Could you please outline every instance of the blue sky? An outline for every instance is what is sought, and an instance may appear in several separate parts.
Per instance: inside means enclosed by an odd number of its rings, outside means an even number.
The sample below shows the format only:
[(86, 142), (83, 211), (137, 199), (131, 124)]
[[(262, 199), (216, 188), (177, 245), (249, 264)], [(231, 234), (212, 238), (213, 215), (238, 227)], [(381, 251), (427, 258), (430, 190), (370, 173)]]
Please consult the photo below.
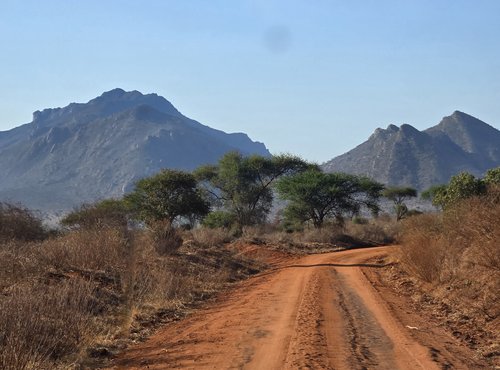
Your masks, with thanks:
[(310, 160), (323, 162), (352, 148), (368, 138), (375, 128), (395, 124), (409, 123), (421, 130), (434, 125), (444, 116), (460, 109), (500, 128), (500, 0), (383, 0), (345, 1), (299, 0), (209, 1), (43, 0), (0, 0), (0, 131), (31, 121), (32, 112), (43, 108), (64, 106), (71, 102), (85, 102), (107, 90), (117, 87), (146, 93), (155, 92), (167, 98), (184, 114), (207, 125), (230, 132), (247, 132), (252, 139), (264, 142), (273, 153), (292, 152)]

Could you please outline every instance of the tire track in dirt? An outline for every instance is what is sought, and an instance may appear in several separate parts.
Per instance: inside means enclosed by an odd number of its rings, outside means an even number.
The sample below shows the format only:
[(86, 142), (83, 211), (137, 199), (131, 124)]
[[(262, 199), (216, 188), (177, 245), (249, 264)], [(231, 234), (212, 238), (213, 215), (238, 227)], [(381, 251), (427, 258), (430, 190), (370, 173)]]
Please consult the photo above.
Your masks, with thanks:
[[(472, 368), (457, 360), (446, 350), (446, 357), (434, 355), (441, 350), (438, 343), (427, 344), (415, 338), (402, 322), (412, 322), (412, 316), (419, 313), (394, 313), (379, 291), (375, 289), (362, 271), (380, 266), (365, 261), (391, 252), (390, 246), (307, 256), (300, 259), (290, 259), (289, 263), (244, 282), (206, 309), (198, 311), (185, 320), (168, 325), (147, 341), (132, 347), (117, 358), (112, 364), (114, 369), (259, 369), (415, 369)], [(460, 358), (468, 358), (467, 348), (455, 346)]]

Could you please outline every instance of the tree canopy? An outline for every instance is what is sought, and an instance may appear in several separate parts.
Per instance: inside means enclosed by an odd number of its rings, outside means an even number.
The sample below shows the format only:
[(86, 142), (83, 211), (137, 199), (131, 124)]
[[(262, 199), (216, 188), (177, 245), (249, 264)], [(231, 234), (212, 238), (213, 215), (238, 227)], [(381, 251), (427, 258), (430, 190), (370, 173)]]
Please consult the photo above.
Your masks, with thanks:
[(221, 158), (217, 165), (202, 166), (195, 171), (196, 178), (204, 184), (205, 191), (209, 194), (214, 204), (233, 215), (235, 223), (240, 227), (247, 225), (252, 225), (264, 222), (272, 206), (273, 196), (272, 185), (278, 178), (298, 173), (314, 166), (295, 156), (287, 155), (280, 155), (269, 157), (264, 157), (256, 155), (246, 157), (237, 152), (229, 152)]
[(487, 171), (483, 179), (487, 186), (500, 185), (500, 167), (496, 167), (491, 169)]
[(84, 204), (79, 207), (68, 214), (61, 220), (61, 224), (67, 226), (86, 228), (113, 226), (121, 226), (123, 227), (127, 225), (129, 211), (126, 205), (122, 200), (112, 199), (107, 199), (91, 204)]
[(394, 202), (394, 209), (396, 213), (396, 217), (397, 221), (403, 219), (408, 213), (408, 208), (404, 202), (406, 200), (413, 197), (417, 197), (417, 190), (413, 188), (409, 187), (388, 187), (382, 191), (382, 196)]
[(477, 178), (471, 174), (466, 172), (463, 172), (452, 177), (447, 185), (436, 188), (430, 191), (432, 188), (425, 192), (425, 193), (429, 192), (432, 196), (432, 203), (436, 206), (444, 209), (454, 204), (458, 201), (472, 196), (486, 194), (486, 187), (485, 182), (481, 179)]
[(192, 174), (183, 171), (166, 169), (151, 177), (142, 179), (138, 181), (133, 191), (124, 197), (125, 202), (133, 211), (137, 218), (147, 222), (151, 222), (161, 220), (165, 220), (172, 223), (177, 219), (181, 217), (192, 218), (199, 218), (207, 214), (210, 210), (210, 206), (207, 200), (203, 197), (201, 192), (197, 187), (197, 183), (195, 178)]
[(302, 223), (310, 220), (316, 228), (322, 227), (326, 219), (334, 218), (341, 223), (346, 214), (358, 214), (364, 205), (375, 214), (379, 211), (378, 202), (383, 186), (369, 178), (341, 173), (324, 173), (316, 169), (311, 169), (301, 173), (280, 179), (276, 187), (281, 198), (290, 202), (285, 210), (285, 216), (288, 220)]

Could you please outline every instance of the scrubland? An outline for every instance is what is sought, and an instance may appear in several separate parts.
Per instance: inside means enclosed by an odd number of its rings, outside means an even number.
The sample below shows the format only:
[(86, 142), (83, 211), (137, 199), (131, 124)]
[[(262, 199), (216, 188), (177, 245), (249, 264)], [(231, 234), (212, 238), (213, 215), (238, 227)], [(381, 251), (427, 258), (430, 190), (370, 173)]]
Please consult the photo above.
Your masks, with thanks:
[(343, 228), (332, 225), (291, 233), (284, 232), (276, 225), (245, 228), (240, 238), (235, 238), (229, 230), (218, 228), (196, 228), (192, 230), (173, 229), (170, 225), (160, 222), (147, 228), (128, 227), (120, 222), (90, 222), (80, 227), (51, 232), (45, 231), (39, 219), (26, 209), (2, 204), (0, 237), (0, 369), (47, 369), (96, 367), (131, 343), (143, 339), (163, 323), (183, 317), (202, 301), (211, 297), (229, 283), (243, 279), (265, 268), (265, 262), (245, 257), (239, 245), (264, 245), (271, 249), (283, 249), (298, 253), (309, 253), (334, 250), (354, 245), (374, 245), (386, 243), (394, 238), (394, 222), (382, 219), (377, 221), (348, 222)]
[(39, 219), (26, 209), (2, 204), (0, 215), (0, 369), (15, 369), (96, 368), (135, 341), (143, 340), (162, 324), (183, 317), (230, 283), (243, 279), (266, 268), (265, 262), (253, 255), (243, 253), (244, 247), (250, 245), (296, 254), (319, 253), (348, 248), (355, 246), (362, 247), (400, 243), (399, 254), (390, 268), (392, 276), (388, 281), (408, 291), (418, 308), (442, 318), (443, 324), (451, 328), (454, 335), (487, 358), (496, 358), (500, 350), (498, 344), (500, 273), (500, 227), (500, 190), (496, 188), (485, 196), (465, 199), (445, 211), (409, 217), (401, 223), (386, 214), (374, 219), (353, 218), (341, 226), (335, 223), (326, 223), (322, 228), (304, 227), (301, 231), (284, 231), (278, 223), (244, 228), (238, 238), (229, 229), (200, 227), (190, 230), (174, 229), (168, 223), (158, 222), (146, 228), (128, 225), (122, 222), (90, 222), (79, 227), (49, 232), (44, 229)]
[[(92, 367), (133, 341), (141, 339), (159, 324), (183, 316), (202, 300), (210, 297), (229, 282), (238, 280), (258, 271), (262, 266), (219, 246), (217, 236), (194, 237), (188, 242), (169, 250), (163, 248), (173, 238), (175, 244), (182, 240), (175, 230), (172, 234), (106, 226), (61, 232), (57, 235), (46, 235), (34, 217), (13, 231), (2, 230), (5, 237), (0, 244), (0, 369), (46, 369)], [(25, 239), (31, 233), (37, 237)]]
[(500, 188), (496, 186), (491, 188), (486, 195), (464, 199), (439, 213), (421, 215), (407, 219), (403, 224), (399, 259), (404, 272), (400, 280), (401, 286), (407, 287), (419, 309), (427, 310), (449, 327), (455, 336), (474, 349), (482, 356), (497, 362), (500, 355), (499, 335), (500, 321), (499, 317), (500, 311), (500, 221)]

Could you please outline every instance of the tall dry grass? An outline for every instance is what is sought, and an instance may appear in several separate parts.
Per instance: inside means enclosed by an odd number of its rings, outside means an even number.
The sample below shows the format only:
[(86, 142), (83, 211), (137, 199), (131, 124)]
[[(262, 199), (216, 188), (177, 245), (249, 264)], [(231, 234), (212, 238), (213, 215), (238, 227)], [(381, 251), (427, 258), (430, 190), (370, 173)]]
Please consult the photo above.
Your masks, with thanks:
[[(219, 247), (210, 248), (211, 243), (205, 248), (194, 247), (179, 248), (178, 234), (159, 232), (160, 236), (149, 230), (128, 230), (122, 227), (81, 228), (46, 240), (28, 243), (10, 242), (0, 243), (0, 369), (50, 369), (95, 366), (96, 356), (109, 355), (121, 342), (144, 335), (161, 320), (182, 315), (183, 310), (198, 301), (211, 295), (229, 282), (243, 278), (255, 270), (252, 264)], [(158, 247), (170, 242), (176, 247)]]
[(428, 309), (433, 310), (433, 314), (441, 318), (457, 337), (477, 351), (479, 355), (493, 364), (498, 364), (500, 352), (498, 322), (500, 315), (500, 301), (498, 295), (500, 291), (500, 195), (499, 188), (492, 188), (487, 195), (464, 200), (447, 209), (441, 214), (430, 214), (409, 218), (404, 223), (400, 260), (401, 264), (408, 274), (413, 286), (418, 287), (416, 297), (428, 297), (424, 301)]
[(464, 200), (445, 210), (442, 214), (422, 215), (405, 220), (401, 251), (401, 263), (409, 274), (425, 282), (431, 286), (430, 294), (439, 300), (458, 310), (467, 317), (474, 318), (474, 325), (480, 325), (482, 329), (498, 335), (498, 327), (493, 328), (500, 314), (500, 303), (498, 299), (500, 288), (500, 193), (498, 188), (491, 190), (487, 195)]
[(461, 274), (475, 270), (487, 271), (492, 274), (500, 274), (500, 229), (499, 225), (500, 215), (500, 203), (498, 189), (485, 196), (471, 198), (458, 203), (441, 214), (427, 214), (410, 218), (405, 221), (402, 239), (401, 259), (408, 270), (428, 282), (443, 281), (451, 279)]

